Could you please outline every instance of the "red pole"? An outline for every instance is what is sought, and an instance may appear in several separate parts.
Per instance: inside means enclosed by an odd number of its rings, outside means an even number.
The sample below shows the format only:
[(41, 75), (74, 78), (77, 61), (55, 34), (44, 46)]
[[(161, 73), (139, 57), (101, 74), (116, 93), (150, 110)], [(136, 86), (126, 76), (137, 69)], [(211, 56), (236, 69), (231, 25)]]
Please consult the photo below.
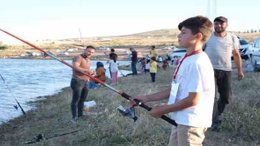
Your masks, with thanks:
[[(128, 100), (130, 100), (130, 96), (123, 92), (116, 89), (100, 80), (86, 73), (85, 73), (78, 69), (74, 67), (68, 63), (60, 59), (55, 56), (50, 52), (42, 49), (22, 39), (4, 30), (0, 29), (0, 31), (1, 31), (21, 41), (36, 49), (57, 60), (71, 68), (87, 76), (92, 80), (97, 82), (106, 87), (107, 87), (120, 95)], [(153, 109), (149, 107), (140, 101), (136, 99), (134, 99), (134, 102), (141, 107), (149, 111)], [(162, 115), (161, 118), (169, 123), (174, 125), (177, 126), (177, 123), (175, 121), (168, 117), (164, 115)]]

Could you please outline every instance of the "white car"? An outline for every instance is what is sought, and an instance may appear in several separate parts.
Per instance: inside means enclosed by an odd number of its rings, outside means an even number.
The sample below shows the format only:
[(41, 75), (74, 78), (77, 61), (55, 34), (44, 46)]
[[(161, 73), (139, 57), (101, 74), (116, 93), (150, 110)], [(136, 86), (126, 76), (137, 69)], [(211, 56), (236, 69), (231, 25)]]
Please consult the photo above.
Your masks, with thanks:
[(246, 53), (249, 57), (249, 58), (253, 64), (255, 69), (258, 70), (260, 70), (260, 37), (259, 37), (254, 41), (253, 45), (250, 45), (246, 52)]
[(242, 59), (248, 59), (248, 54), (247, 56), (246, 52), (249, 47), (250, 46), (248, 42), (243, 39), (239, 39), (240, 44), (240, 48), (239, 51)]
[(65, 51), (63, 51), (59, 53), (59, 56), (69, 56), (69, 53)]
[(164, 50), (171, 50), (174, 49), (172, 50), (178, 49), (174, 46), (167, 46), (161, 49)]
[[(239, 37), (238, 37), (240, 45), (239, 51), (241, 58), (247, 60), (248, 59), (248, 55), (246, 53), (250, 45), (247, 41)], [(232, 54), (231, 58), (233, 61), (234, 57), (233, 59), (233, 54)]]
[(186, 49), (180, 48), (175, 48), (177, 49), (173, 49), (175, 50), (167, 55), (170, 57), (171, 61), (172, 60), (177, 57), (178, 57), (182, 58), (186, 53)]

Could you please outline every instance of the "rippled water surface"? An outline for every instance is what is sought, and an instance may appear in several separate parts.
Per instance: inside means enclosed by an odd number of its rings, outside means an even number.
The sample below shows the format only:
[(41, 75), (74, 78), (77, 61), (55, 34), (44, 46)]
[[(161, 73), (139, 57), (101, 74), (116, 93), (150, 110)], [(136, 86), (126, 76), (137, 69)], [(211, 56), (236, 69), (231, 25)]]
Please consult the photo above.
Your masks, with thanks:
[[(9, 87), (14, 95), (20, 103), (24, 110), (27, 111), (33, 108), (35, 108), (26, 103), (33, 100), (37, 97), (46, 95), (50, 95), (54, 94), (58, 92), (63, 88), (69, 86), (72, 74), (72, 69), (55, 60), (40, 60), (18, 59), (0, 59), (0, 73), (4, 78), (6, 83)], [(21, 109), (17, 110), (13, 107), (16, 103), (15, 99), (14, 99), (4, 83), (0, 77), (0, 124), (7, 121), (12, 118), (16, 117), (22, 114)], [(129, 61), (119, 61), (119, 65), (124, 65), (129, 64)], [(92, 69), (94, 70), (96, 67), (96, 61), (92, 61)], [(65, 60), (66, 62), (71, 63), (71, 60)], [(109, 76), (108, 69), (107, 70), (106, 75)], [(106, 69), (108, 65), (104, 62)]]

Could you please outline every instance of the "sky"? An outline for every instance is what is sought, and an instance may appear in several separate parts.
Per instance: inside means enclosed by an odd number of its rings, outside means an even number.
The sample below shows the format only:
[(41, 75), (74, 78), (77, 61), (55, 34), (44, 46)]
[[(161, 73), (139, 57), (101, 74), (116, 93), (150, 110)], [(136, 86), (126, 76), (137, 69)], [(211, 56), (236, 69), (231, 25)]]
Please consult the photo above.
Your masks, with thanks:
[[(180, 22), (190, 17), (199, 15), (206, 16), (214, 15), (214, 12), (209, 13), (209, 8), (214, 11), (212, 7), (213, 2), (211, 1), (211, 5), (207, 4), (209, 0), (130, 0), (126, 1), (122, 0), (7, 0), (1, 0), (0, 7), (0, 28), (29, 41), (52, 39), (77, 38), (81, 37), (109, 36), (114, 36), (131, 34), (154, 30), (161, 29), (169, 29), (176, 28)], [(258, 12), (260, 8), (260, 0), (216, 0), (216, 16), (224, 16), (228, 18), (229, 22), (228, 30), (243, 31), (254, 29), (259, 30), (260, 28), (260, 21)], [(6, 43), (18, 41), (0, 31), (0, 42)]]

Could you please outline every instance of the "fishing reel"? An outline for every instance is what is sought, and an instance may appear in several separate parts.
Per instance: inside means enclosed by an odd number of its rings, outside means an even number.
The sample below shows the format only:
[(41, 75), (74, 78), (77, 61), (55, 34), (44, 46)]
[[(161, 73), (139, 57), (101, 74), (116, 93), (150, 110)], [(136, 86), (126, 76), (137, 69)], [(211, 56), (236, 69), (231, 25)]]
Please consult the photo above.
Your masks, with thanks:
[(14, 105), (14, 107), (17, 111), (18, 110), (18, 106), (16, 105)]
[(45, 139), (44, 135), (43, 134), (39, 134), (36, 136), (34, 136), (32, 141), (25, 142), (24, 144), (30, 144), (34, 143), (39, 142)]
[(122, 106), (123, 105), (118, 105), (117, 109), (122, 115), (130, 118), (134, 120), (134, 122), (138, 119), (135, 115), (135, 111), (134, 107), (127, 108), (127, 109)]

